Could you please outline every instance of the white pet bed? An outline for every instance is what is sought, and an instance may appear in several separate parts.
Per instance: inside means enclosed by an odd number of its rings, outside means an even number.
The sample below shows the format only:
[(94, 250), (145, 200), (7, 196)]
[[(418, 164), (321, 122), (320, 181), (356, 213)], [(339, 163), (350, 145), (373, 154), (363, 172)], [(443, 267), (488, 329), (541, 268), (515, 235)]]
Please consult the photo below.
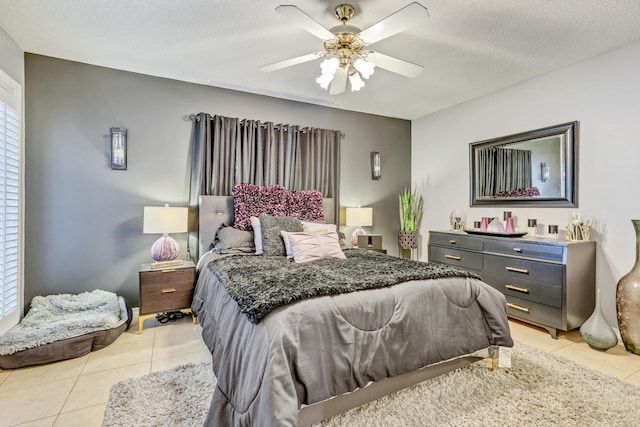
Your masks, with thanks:
[(63, 294), (35, 297), (32, 301), (30, 310), (18, 325), (0, 337), (0, 369), (12, 369), (48, 363), (83, 356), (94, 350), (98, 350), (112, 343), (130, 325), (132, 318), (132, 311), (124, 298), (108, 291), (97, 290), (78, 294)]

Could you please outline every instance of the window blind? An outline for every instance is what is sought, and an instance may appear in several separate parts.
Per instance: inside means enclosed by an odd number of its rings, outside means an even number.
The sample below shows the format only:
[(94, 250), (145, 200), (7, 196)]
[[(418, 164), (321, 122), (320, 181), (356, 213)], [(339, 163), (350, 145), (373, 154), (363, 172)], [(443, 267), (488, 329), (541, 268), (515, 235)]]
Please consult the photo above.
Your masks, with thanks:
[(18, 322), (20, 313), (19, 306), (22, 295), (20, 279), (21, 227), (20, 197), (21, 177), (21, 128), (20, 105), (21, 99), (20, 86), (5, 74), (1, 72), (0, 77), (0, 334)]

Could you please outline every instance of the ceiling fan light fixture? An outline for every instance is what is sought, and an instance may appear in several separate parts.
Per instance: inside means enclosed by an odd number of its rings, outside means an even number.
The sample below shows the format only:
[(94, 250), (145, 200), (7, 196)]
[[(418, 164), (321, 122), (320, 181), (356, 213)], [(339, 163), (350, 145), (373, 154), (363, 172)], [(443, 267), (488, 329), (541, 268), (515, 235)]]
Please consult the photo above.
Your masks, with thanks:
[(372, 62), (367, 61), (359, 57), (353, 64), (357, 71), (359, 71), (363, 78), (367, 79), (374, 74), (375, 64)]
[(336, 72), (340, 64), (339, 60), (334, 57), (333, 58), (327, 59), (320, 64), (321, 68), (321, 75), (315, 81), (324, 89), (328, 89), (329, 85), (333, 79)]
[(354, 72), (349, 74), (349, 79), (351, 86), (351, 91), (359, 91), (362, 87), (366, 86), (364, 82), (360, 77), (359, 73), (357, 71), (353, 70)]

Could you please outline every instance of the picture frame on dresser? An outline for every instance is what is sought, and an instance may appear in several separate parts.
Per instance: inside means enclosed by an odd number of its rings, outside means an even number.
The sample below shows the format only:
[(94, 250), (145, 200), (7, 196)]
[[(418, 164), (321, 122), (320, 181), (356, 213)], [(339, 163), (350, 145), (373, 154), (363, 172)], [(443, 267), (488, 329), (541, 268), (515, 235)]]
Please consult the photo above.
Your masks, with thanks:
[(512, 237), (473, 235), (457, 231), (429, 231), (428, 261), (451, 265), (475, 272), (485, 282), (505, 295), (508, 316), (547, 329), (552, 337), (557, 338), (557, 330), (567, 331), (580, 327), (590, 316), (595, 305), (595, 273), (596, 241), (568, 241), (542, 238)]

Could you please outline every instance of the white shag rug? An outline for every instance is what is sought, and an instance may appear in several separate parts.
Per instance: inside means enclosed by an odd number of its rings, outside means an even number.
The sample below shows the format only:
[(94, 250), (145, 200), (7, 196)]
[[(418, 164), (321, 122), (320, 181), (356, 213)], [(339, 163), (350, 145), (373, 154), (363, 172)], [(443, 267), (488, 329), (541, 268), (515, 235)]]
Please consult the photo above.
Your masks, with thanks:
[[(486, 362), (476, 363), (382, 398), (324, 421), (321, 426), (396, 426), (400, 427), (421, 426), (554, 426), (640, 426), (640, 388), (574, 363), (568, 360), (516, 342), (512, 356), (512, 368), (492, 372)], [(173, 369), (123, 381), (113, 385), (102, 426), (203, 426), (215, 381), (209, 363), (184, 365)]]

